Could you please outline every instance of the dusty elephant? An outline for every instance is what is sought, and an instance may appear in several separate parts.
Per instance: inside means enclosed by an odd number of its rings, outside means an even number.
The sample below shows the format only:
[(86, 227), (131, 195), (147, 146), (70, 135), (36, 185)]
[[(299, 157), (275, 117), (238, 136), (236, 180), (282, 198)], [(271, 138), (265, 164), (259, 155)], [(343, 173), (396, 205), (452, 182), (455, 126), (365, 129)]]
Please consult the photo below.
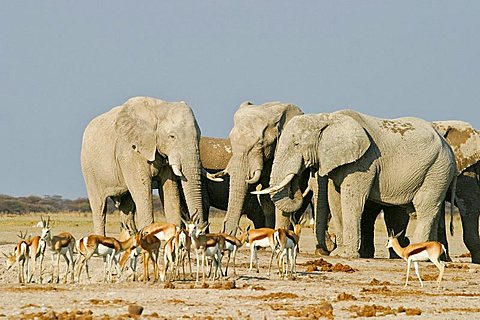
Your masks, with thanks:
[[(461, 121), (435, 121), (433, 124), (435, 129), (444, 136), (454, 152), (458, 170), (460, 174), (457, 178), (455, 196), (455, 204), (459, 210), (462, 222), (464, 243), (471, 254), (472, 263), (480, 263), (480, 241), (479, 232), (480, 200), (480, 133), (472, 127), (469, 123)], [(373, 227), (375, 220), (381, 208), (378, 204), (376, 207), (365, 208), (364, 215), (362, 218), (362, 243), (360, 253), (362, 257), (373, 257), (374, 252), (373, 235)], [(396, 228), (396, 230), (405, 230), (408, 223), (408, 214), (403, 207), (385, 207), (383, 211), (388, 210), (404, 211), (404, 216), (398, 215), (395, 221), (389, 221), (388, 215), (385, 213), (385, 222), (388, 228)], [(445, 219), (444, 213), (439, 217), (438, 240), (448, 248), (446, 236)], [(446, 196), (445, 200), (450, 202), (451, 196), (449, 191)], [(441, 206), (444, 212), (445, 206)]]
[(436, 227), (435, 223), (441, 208), (441, 204), (452, 181), (457, 173), (454, 154), (445, 139), (433, 129), (431, 124), (418, 118), (404, 118), (389, 120), (372, 117), (350, 110), (344, 110), (328, 114), (306, 115), (294, 117), (286, 126), (279, 140), (271, 174), (270, 187), (260, 193), (271, 193), (271, 197), (278, 208), (297, 206), (302, 202), (302, 192), (298, 190), (298, 178), (307, 168), (316, 168), (321, 176), (327, 175), (334, 187), (328, 189), (328, 200), (336, 230), (341, 230), (337, 235), (337, 249), (332, 253), (346, 257), (359, 257), (361, 218), (366, 200), (389, 205), (406, 205), (413, 203), (418, 219), (413, 241), (425, 241), (436, 236)]
[(109, 196), (115, 201), (117, 206), (125, 214), (125, 223), (135, 228), (134, 214), (136, 211), (136, 222), (140, 228), (153, 222), (152, 195), (152, 181), (164, 189), (166, 220), (180, 224), (180, 205), (178, 187), (171, 187), (180, 181), (185, 192), (186, 201), (190, 212), (197, 210), (203, 215), (201, 191), (201, 171), (199, 151), (200, 131), (192, 110), (183, 102), (168, 102), (148, 97), (136, 97), (130, 99), (123, 104), (93, 119), (86, 128), (84, 133), (81, 154), (81, 164), (93, 216), (94, 233), (105, 235), (106, 201)]
[[(241, 215), (245, 208), (246, 200), (250, 197), (249, 192), (255, 190), (258, 185), (265, 186), (269, 184), (271, 167), (275, 154), (276, 145), (284, 127), (292, 118), (303, 113), (298, 107), (292, 104), (277, 102), (270, 102), (260, 105), (254, 105), (249, 102), (242, 103), (234, 116), (234, 125), (229, 135), (232, 151), (232, 156), (225, 170), (219, 172), (215, 176), (224, 176), (228, 174), (230, 178), (228, 204), (228, 208), (225, 220), (226, 231), (230, 232), (236, 230)], [(275, 212), (275, 207), (268, 196), (260, 196), (259, 201), (265, 216), (265, 225), (271, 227), (275, 226), (282, 227), (289, 225), (289, 218), (285, 216), (279, 211)], [(303, 188), (307, 188), (308, 172), (303, 182)], [(308, 203), (302, 208), (296, 208), (300, 211), (304, 210)]]

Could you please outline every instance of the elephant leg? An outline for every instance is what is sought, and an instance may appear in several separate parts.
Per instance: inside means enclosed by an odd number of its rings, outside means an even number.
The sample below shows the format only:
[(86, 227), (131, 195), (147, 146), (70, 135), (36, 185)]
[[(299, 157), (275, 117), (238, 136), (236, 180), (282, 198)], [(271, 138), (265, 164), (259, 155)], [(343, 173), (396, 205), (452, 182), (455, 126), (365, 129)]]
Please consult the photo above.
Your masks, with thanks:
[(137, 176), (131, 177), (132, 173), (130, 171), (128, 174), (124, 173), (125, 180), (126, 180), (128, 189), (135, 204), (136, 212), (136, 221), (139, 229), (140, 229), (152, 223), (153, 223), (153, 208), (151, 182), (151, 178), (146, 174), (142, 176), (142, 171), (138, 170), (137, 172)]
[[(406, 231), (409, 221), (410, 216), (409, 215), (406, 208), (398, 206), (389, 206), (387, 207), (383, 207), (385, 224), (387, 229), (387, 231), (392, 229), (395, 235), (400, 234), (397, 239), (402, 247), (405, 247), (410, 244), (409, 240), (406, 236)], [(389, 259), (398, 259), (400, 258), (391, 247), (389, 250)]]
[(443, 261), (451, 261), (451, 257), (450, 259), (448, 252), (449, 252), (447, 237), (446, 233), (445, 218), (445, 201), (443, 201), (441, 206), (440, 213), (437, 219), (438, 220), (437, 235), (437, 241), (438, 241), (443, 244), (446, 250), (447, 251), (443, 253), (440, 258)]
[(371, 201), (367, 201), (361, 218), (361, 242), (359, 252), (361, 258), (373, 258), (375, 253), (374, 236), (374, 232), (375, 222), (377, 217), (381, 210), (381, 206), (378, 204)]
[(358, 251), (360, 246), (361, 230), (361, 219), (365, 203), (370, 191), (374, 176), (368, 169), (366, 172), (358, 171), (352, 174), (346, 176), (343, 180), (341, 187), (341, 204), (343, 228), (343, 247), (337, 247), (334, 252), (337, 255), (348, 258), (355, 258), (360, 256)]
[(328, 229), (328, 225), (330, 213), (330, 208), (329, 208), (327, 191), (328, 181), (328, 177), (321, 177), (317, 174), (313, 180), (312, 183), (313, 194), (312, 198), (313, 202), (313, 215), (315, 218), (315, 231), (317, 243), (315, 254), (326, 255), (330, 253), (327, 246), (326, 241), (326, 233)]
[(413, 239), (413, 243), (417, 243), (432, 240), (436, 240), (437, 236), (438, 224), (438, 218), (441, 213), (441, 203), (443, 202), (435, 198), (435, 195), (432, 195), (426, 192), (418, 191), (413, 200), (413, 204), (415, 208), (417, 215), (417, 223), (414, 234)]
[(328, 201), (331, 213), (331, 217), (334, 231), (336, 239), (337, 246), (343, 246), (343, 225), (342, 212), (340, 192), (337, 189), (333, 183), (333, 181), (329, 179), (328, 184), (328, 188), (327, 192), (328, 196)]
[[(456, 203), (455, 203), (459, 210), (462, 222), (464, 243), (471, 254), (472, 263), (480, 264), (480, 247), (479, 226), (480, 204), (480, 185), (477, 179), (477, 173), (467, 171), (462, 173), (457, 180)], [(480, 166), (477, 162), (476, 167)]]
[(123, 195), (120, 199), (120, 204), (118, 205), (118, 209), (123, 213), (122, 220), (125, 226), (131, 230), (136, 230), (135, 219), (134, 221), (135, 208), (135, 204), (130, 194), (125, 194), (127, 195)]
[[(181, 204), (182, 202), (180, 189), (180, 185), (174, 176), (170, 167), (163, 167), (159, 174), (159, 192), (162, 202), (166, 219), (168, 223), (173, 223), (177, 225), (181, 225)], [(188, 211), (185, 201), (183, 201), (185, 208), (185, 212), (189, 212)]]
[(93, 229), (95, 234), (101, 235), (105, 235), (106, 213), (106, 199), (102, 198), (97, 195), (93, 195), (89, 191), (89, 200), (92, 212), (93, 220)]

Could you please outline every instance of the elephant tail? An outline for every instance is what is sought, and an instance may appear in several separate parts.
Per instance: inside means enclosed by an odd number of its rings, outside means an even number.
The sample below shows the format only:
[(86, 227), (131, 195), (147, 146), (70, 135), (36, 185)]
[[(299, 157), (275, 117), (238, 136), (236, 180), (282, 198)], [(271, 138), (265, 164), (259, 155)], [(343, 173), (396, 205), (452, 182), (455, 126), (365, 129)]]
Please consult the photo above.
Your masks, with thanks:
[(450, 233), (453, 237), (454, 231), (454, 227), (453, 223), (455, 206), (455, 195), (457, 179), (457, 175), (455, 175), (451, 183), (450, 188), (451, 194), (450, 205), (451, 203), (450, 210), (451, 217), (450, 222)]

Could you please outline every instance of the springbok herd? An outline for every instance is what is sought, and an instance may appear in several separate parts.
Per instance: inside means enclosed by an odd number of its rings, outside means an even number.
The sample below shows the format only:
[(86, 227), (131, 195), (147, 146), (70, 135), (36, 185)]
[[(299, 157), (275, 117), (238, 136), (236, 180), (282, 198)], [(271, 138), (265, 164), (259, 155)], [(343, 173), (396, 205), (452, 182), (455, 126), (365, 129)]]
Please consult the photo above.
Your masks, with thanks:
[[(63, 279), (64, 284), (70, 274), (70, 282), (81, 282), (81, 271), (85, 265), (88, 281), (91, 282), (88, 262), (92, 256), (103, 257), (103, 282), (113, 282), (113, 267), (120, 282), (128, 277), (124, 271), (128, 268), (132, 277), (136, 281), (138, 256), (142, 255), (144, 268), (142, 279), (145, 282), (150, 281), (149, 263), (153, 263), (153, 282), (178, 280), (182, 270), (182, 280), (186, 280), (185, 265), (188, 261), (189, 272), (192, 276), (191, 253), (196, 253), (196, 283), (199, 283), (200, 264), (203, 284), (205, 280), (205, 272), (208, 267), (208, 274), (214, 281), (227, 276), (231, 258), (233, 265), (233, 275), (236, 276), (235, 261), (237, 251), (247, 242), (250, 249), (250, 273), (255, 259), (257, 274), (259, 270), (257, 247), (270, 248), (271, 252), (268, 273), (269, 277), (273, 260), (276, 256), (279, 277), (296, 276), (296, 261), (301, 230), (304, 222), (296, 222), (290, 218), (294, 230), (265, 228), (253, 229), (239, 227), (239, 237), (224, 233), (205, 233), (210, 224), (199, 220), (196, 212), (188, 221), (182, 219), (185, 229), (170, 223), (156, 222), (135, 233), (122, 223), (122, 232), (118, 238), (98, 235), (89, 235), (77, 240), (68, 232), (51, 235), (50, 216), (45, 220), (41, 218), (42, 231), (40, 236), (29, 237), (21, 232), (18, 236), (21, 240), (16, 245), (12, 253), (8, 254), (4, 253), (7, 271), (17, 264), (19, 283), (43, 283), (42, 265), (46, 249), (50, 252), (52, 260), (49, 283), (58, 283), (60, 279), (60, 255), (66, 261), (66, 270)], [(410, 267), (413, 261), (416, 274), (422, 287), (423, 283), (419, 271), (418, 261), (432, 261), (439, 270), (436, 287), (439, 288), (444, 272), (444, 264), (439, 258), (446, 250), (441, 243), (434, 241), (412, 244), (404, 248), (400, 246), (396, 236), (390, 231), (386, 247), (393, 248), (398, 255), (407, 261), (408, 266), (405, 287), (408, 283)], [(161, 246), (163, 250), (163, 266), (160, 273), (159, 269)], [(225, 254), (227, 259), (224, 270), (222, 261)], [(166, 274), (170, 267), (170, 275)]]
[[(186, 228), (182, 228), (171, 223), (154, 223), (143, 228), (137, 232), (122, 224), (122, 232), (118, 238), (96, 235), (89, 235), (76, 240), (70, 232), (63, 232), (53, 235), (50, 226), (50, 216), (46, 219), (41, 218), (42, 235), (27, 238), (26, 233), (18, 235), (21, 239), (10, 254), (2, 252), (5, 257), (7, 270), (16, 265), (18, 269), (18, 283), (43, 283), (42, 265), (46, 250), (50, 253), (52, 260), (49, 283), (56, 283), (60, 282), (60, 256), (65, 260), (66, 268), (62, 281), (66, 284), (68, 276), (71, 282), (82, 282), (81, 273), (84, 266), (89, 283), (91, 281), (88, 262), (92, 256), (103, 257), (103, 282), (112, 282), (114, 273), (122, 281), (129, 277), (124, 270), (130, 269), (135, 282), (138, 257), (142, 254), (144, 269), (142, 281), (150, 281), (149, 263), (153, 263), (153, 281), (170, 281), (179, 279), (182, 270), (182, 280), (186, 280), (185, 264), (187, 264), (192, 275), (191, 252), (196, 255), (196, 283), (200, 282), (200, 268), (202, 276), (201, 280), (204, 284), (206, 271), (214, 281), (227, 276), (231, 258), (233, 265), (233, 274), (236, 275), (235, 262), (237, 250), (247, 242), (250, 248), (250, 271), (252, 271), (254, 258), (256, 263), (256, 272), (259, 272), (257, 252), (258, 247), (272, 248), (268, 274), (270, 275), (271, 267), (274, 257), (276, 257), (279, 275), (287, 277), (296, 273), (296, 264), (297, 250), (302, 224), (291, 220), (295, 230), (262, 228), (258, 229), (239, 228), (238, 237), (225, 233), (206, 233), (209, 223), (199, 221), (197, 212), (188, 221), (182, 220)], [(163, 263), (161, 271), (159, 270), (161, 249), (163, 247)], [(221, 263), (226, 253), (226, 263)]]

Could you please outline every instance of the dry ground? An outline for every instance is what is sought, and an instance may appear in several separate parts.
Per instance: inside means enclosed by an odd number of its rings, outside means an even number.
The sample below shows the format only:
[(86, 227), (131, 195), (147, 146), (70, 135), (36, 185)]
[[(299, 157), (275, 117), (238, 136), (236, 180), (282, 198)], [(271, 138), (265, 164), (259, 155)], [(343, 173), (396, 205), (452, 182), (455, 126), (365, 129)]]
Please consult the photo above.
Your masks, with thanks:
[[(128, 305), (135, 304), (144, 306), (143, 318), (188, 319), (279, 319), (287, 318), (312, 319), (323, 317), (340, 319), (373, 316), (381, 317), (395, 315), (402, 318), (469, 319), (480, 318), (480, 288), (478, 284), (480, 266), (469, 263), (469, 258), (460, 256), (467, 252), (462, 242), (460, 222), (456, 220), (456, 234), (450, 240), (450, 252), (454, 261), (447, 264), (441, 291), (435, 285), (437, 270), (431, 263), (421, 263), (421, 270), (426, 287), (421, 288), (413, 273), (409, 287), (404, 288), (405, 261), (385, 259), (387, 252), (384, 246), (386, 233), (382, 219), (377, 222), (377, 251), (375, 259), (342, 259), (338, 258), (314, 256), (314, 235), (312, 229), (303, 229), (296, 279), (281, 279), (275, 274), (268, 278), (266, 266), (270, 253), (266, 251), (260, 252), (261, 273), (248, 273), (248, 248), (242, 248), (239, 253), (237, 275), (222, 282), (210, 282), (204, 287), (196, 286), (193, 280), (175, 282), (171, 284), (120, 282), (109, 284), (102, 283), (102, 259), (94, 258), (91, 267), (94, 283), (54, 284), (36, 284), (20, 285), (16, 283), (16, 270), (6, 271), (2, 260), (0, 268), (0, 317), (16, 319), (21, 318), (65, 318), (128, 318)], [(9, 216), (1, 215), (0, 222), (2, 229), (0, 236), (0, 251), (12, 251), (18, 232), (27, 230), (32, 234), (39, 234), (40, 230), (33, 225), (39, 220), (39, 215)], [(68, 230), (78, 237), (85, 235), (91, 227), (90, 218), (82, 214), (51, 215), (54, 222), (53, 233)], [(118, 231), (118, 215), (109, 216), (108, 233), (114, 236)], [(213, 229), (218, 231), (221, 218), (215, 218)], [(47, 253), (45, 265), (49, 271), (50, 261)], [(411, 224), (407, 234), (411, 234), (413, 229)], [(248, 221), (242, 219), (242, 225), (247, 225)]]

